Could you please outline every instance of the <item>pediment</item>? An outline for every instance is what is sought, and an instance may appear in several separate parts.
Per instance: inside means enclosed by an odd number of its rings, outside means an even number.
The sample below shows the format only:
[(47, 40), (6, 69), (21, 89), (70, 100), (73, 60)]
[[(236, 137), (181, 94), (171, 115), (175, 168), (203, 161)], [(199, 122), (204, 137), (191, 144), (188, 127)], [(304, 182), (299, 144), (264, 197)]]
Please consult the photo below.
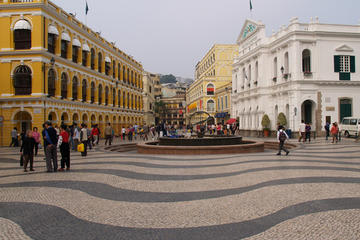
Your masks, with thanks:
[(244, 24), (242, 28), (239, 36), (237, 40), (237, 42), (238, 44), (249, 38), (251, 36), (255, 34), (258, 30), (261, 25), (262, 27), (262, 24), (258, 23), (255, 21), (248, 19), (247, 19)]
[(355, 50), (349, 46), (345, 44), (343, 45), (339, 46), (341, 47), (336, 48), (336, 51), (341, 52), (352, 52)]

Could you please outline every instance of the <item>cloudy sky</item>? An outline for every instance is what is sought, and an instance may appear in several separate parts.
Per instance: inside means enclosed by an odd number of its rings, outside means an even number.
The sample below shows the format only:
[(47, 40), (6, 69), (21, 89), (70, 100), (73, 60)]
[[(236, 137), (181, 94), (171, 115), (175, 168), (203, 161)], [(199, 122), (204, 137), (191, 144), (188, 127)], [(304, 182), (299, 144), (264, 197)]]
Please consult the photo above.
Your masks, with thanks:
[[(249, 8), (249, 0), (101, 0), (87, 0), (90, 9), (87, 18), (87, 25), (95, 31), (100, 31), (107, 40), (116, 42), (117, 47), (131, 55), (137, 60), (142, 62), (146, 71), (165, 74), (171, 73), (178, 76), (193, 77), (195, 65), (215, 43), (235, 43), (246, 18), (262, 21), (266, 26), (269, 35), (273, 30), (278, 30), (281, 25), (288, 24), (290, 18), (297, 16), (301, 22), (309, 22), (310, 18), (318, 16), (321, 22), (328, 23), (353, 24), (359, 24), (360, 17), (359, 13), (360, 5), (360, 0), (252, 0), (253, 10), (251, 14)], [(85, 22), (85, 0), (53, 0), (53, 2), (68, 12), (75, 13), (80, 21)]]

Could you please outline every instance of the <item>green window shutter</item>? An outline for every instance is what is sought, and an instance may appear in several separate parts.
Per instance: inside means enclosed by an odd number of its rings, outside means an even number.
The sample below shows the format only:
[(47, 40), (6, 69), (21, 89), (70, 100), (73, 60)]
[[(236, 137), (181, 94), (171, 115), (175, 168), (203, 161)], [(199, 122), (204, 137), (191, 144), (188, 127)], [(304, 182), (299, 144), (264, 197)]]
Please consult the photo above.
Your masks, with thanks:
[(355, 73), (355, 56), (350, 56), (350, 71), (351, 73)]
[(340, 72), (340, 56), (336, 55), (334, 57), (334, 72)]
[(351, 80), (351, 74), (347, 72), (341, 72), (339, 73), (340, 77), (340, 80)]

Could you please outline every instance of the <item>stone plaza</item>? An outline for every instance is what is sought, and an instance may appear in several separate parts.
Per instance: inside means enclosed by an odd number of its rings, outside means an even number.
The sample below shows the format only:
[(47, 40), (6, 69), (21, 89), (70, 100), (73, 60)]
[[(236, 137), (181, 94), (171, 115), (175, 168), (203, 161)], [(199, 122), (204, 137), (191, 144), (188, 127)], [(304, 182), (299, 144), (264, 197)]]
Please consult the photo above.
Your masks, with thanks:
[(292, 149), (289, 156), (276, 156), (276, 151), (270, 150), (260, 153), (237, 155), (204, 155), (200, 156), (142, 155), (135, 152), (108, 152), (102, 146), (90, 152), (86, 158), (82, 158), (79, 153), (72, 152), (71, 160), (72, 166), (70, 172), (46, 173), (42, 152), (36, 157), (34, 173), (24, 173), (19, 166), (19, 153), (17, 148), (1, 148), (0, 157), (0, 239), (147, 239), (185, 239), (189, 240), (198, 239), (293, 239), (360, 239), (360, 146), (351, 139), (346, 139), (335, 145), (320, 138), (310, 143), (298, 144), (297, 148)]

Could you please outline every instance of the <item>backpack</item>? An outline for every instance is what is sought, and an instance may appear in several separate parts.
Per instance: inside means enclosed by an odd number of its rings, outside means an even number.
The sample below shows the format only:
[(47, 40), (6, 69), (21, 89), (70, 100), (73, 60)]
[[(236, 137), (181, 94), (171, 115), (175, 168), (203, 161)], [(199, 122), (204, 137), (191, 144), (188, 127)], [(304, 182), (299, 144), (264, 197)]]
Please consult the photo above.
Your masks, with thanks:
[(279, 135), (279, 139), (282, 143), (283, 142), (288, 139), (287, 138), (287, 137), (284, 131), (281, 131)]

